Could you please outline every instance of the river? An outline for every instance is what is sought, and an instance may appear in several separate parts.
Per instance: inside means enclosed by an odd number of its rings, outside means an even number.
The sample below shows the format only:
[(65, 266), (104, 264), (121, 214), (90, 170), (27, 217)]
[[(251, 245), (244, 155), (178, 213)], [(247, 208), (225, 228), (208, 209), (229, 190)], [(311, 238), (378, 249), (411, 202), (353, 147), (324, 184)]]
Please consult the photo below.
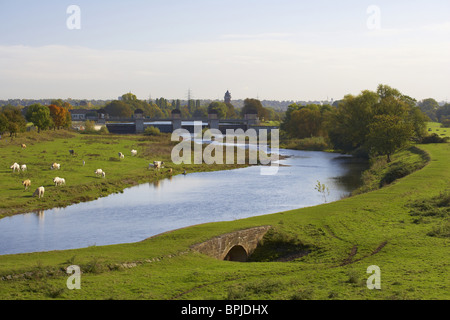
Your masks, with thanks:
[[(259, 166), (225, 171), (194, 173), (176, 176), (153, 184), (149, 183), (125, 189), (123, 193), (114, 194), (94, 201), (72, 205), (68, 207), (6, 217), (0, 220), (0, 255), (81, 248), (85, 247), (137, 242), (164, 232), (197, 224), (220, 221), (228, 221), (316, 205), (341, 199), (359, 186), (361, 172), (367, 168), (367, 163), (356, 161), (350, 157), (332, 153), (289, 150), (280, 150), (280, 154), (289, 157), (280, 161), (278, 173), (274, 175), (261, 175)], [(330, 193), (325, 199), (315, 188), (318, 181), (327, 185)]]

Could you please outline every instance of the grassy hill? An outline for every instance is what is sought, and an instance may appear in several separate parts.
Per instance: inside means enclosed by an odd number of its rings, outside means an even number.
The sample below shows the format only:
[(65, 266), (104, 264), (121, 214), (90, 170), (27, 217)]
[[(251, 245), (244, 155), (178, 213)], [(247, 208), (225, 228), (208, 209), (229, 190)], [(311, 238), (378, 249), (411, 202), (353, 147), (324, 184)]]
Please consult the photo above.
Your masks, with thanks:
[[(270, 299), (275, 300), (332, 299), (449, 299), (449, 236), (450, 144), (431, 144), (417, 146), (431, 157), (426, 167), (378, 190), (358, 195), (328, 204), (229, 222), (210, 223), (177, 230), (136, 243), (62, 251), (0, 256), (0, 299), (228, 299)], [(263, 225), (272, 225), (272, 230), (267, 235), (252, 262), (241, 263), (217, 260), (190, 250), (190, 246), (227, 232)], [(81, 290), (70, 290), (66, 288), (67, 275), (64, 268), (76, 264), (82, 268)], [(369, 290), (366, 286), (367, 268), (373, 265), (379, 266), (381, 271), (381, 290)], [(295, 252), (296, 248), (309, 250), (309, 255), (285, 262), (275, 261), (280, 252)]]

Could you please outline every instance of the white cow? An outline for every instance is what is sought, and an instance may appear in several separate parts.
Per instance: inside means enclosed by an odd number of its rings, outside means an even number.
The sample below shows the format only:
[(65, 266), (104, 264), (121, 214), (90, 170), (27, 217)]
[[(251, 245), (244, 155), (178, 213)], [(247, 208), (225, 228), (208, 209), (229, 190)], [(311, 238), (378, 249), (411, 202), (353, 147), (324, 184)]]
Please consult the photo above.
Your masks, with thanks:
[(22, 171), (26, 171), (27, 169), (27, 167), (24, 163), (22, 166), (21, 164), (21, 169)]
[(98, 169), (95, 171), (94, 172), (97, 176), (102, 175), (103, 175), (103, 170), (102, 169)]
[(15, 163), (9, 168), (13, 170), (14, 173), (17, 169), (18, 173), (20, 170), (20, 165), (17, 163)]
[(55, 177), (53, 180), (53, 181), (55, 184), (55, 186), (58, 186), (65, 185), (65, 179), (63, 178)]
[(132, 156), (136, 156), (137, 154), (137, 150), (131, 150), (131, 152)]
[(56, 163), (53, 163), (51, 167), (52, 170), (56, 169), (59, 170), (60, 168), (60, 164)]
[(154, 161), (153, 164), (155, 169), (159, 169), (163, 167), (161, 166), (165, 163), (161, 161)]
[(31, 180), (27, 179), (28, 180), (24, 180), (22, 183), (25, 188), (25, 190), (29, 189), (27, 188), (31, 186)]
[(122, 159), (124, 158), (124, 154), (120, 152), (119, 153), (119, 158)]
[(39, 199), (44, 196), (45, 190), (46, 189), (42, 186), (38, 188), (37, 188), (33, 194), (33, 197), (38, 196), (39, 196)]

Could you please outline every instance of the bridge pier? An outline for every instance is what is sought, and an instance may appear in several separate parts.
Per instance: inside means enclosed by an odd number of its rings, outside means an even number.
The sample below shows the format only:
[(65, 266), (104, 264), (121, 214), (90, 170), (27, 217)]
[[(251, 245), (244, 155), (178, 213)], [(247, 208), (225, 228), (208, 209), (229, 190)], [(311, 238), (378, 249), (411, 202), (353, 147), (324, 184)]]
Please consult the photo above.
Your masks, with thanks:
[(144, 121), (143, 112), (141, 109), (137, 109), (135, 112), (135, 123), (136, 133), (143, 133), (144, 131)]
[(219, 129), (219, 121), (217, 112), (212, 112), (208, 114), (208, 118), (209, 126), (210, 129)]
[(175, 109), (173, 110), (172, 111), (172, 127), (173, 131), (178, 130), (176, 129), (181, 129), (182, 127), (181, 115), (181, 111), (179, 109)]

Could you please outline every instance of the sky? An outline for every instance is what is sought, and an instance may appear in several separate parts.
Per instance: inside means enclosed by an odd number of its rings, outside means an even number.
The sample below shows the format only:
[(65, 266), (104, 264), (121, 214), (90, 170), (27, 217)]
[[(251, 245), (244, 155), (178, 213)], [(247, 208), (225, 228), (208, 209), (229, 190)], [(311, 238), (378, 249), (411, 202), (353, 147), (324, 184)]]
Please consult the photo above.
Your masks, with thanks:
[(187, 99), (189, 89), (193, 99), (223, 99), (225, 91), (230, 90), (233, 99), (258, 98), (262, 100), (284, 100), (305, 101), (338, 100), (349, 94), (357, 95), (364, 90), (375, 90), (379, 84), (386, 84), (419, 101), (428, 98), (444, 101), (450, 100), (450, 0), (343, 0), (339, 1), (323, 0), (310, 1), (294, 0), (110, 0), (106, 1), (64, 0), (0, 0), (0, 99), (43, 99), (47, 98), (76, 99), (115, 99), (125, 93), (132, 92), (140, 99), (164, 97), (168, 99)]

